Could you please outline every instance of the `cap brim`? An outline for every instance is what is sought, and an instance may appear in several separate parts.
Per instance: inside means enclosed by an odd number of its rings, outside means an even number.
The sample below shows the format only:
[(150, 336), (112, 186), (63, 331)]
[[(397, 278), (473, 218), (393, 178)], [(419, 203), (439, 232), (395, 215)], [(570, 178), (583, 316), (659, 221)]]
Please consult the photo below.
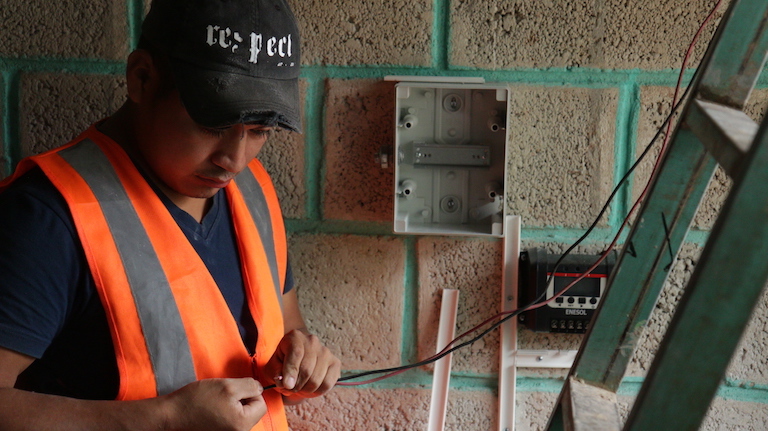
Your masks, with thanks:
[(298, 132), (302, 132), (298, 78), (278, 79), (256, 77), (219, 71), (205, 70), (190, 64), (171, 60), (176, 85), (185, 108), (194, 121), (206, 127), (221, 127), (245, 122), (251, 116), (272, 113), (277, 114), (278, 126)]

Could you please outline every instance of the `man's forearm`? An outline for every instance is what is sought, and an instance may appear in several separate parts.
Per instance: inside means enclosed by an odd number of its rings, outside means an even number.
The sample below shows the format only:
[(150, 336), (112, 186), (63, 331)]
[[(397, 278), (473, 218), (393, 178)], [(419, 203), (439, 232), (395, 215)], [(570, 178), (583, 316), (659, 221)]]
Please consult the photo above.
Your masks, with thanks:
[(78, 431), (101, 430), (140, 430), (155, 431), (169, 429), (169, 407), (163, 398), (158, 398), (136, 401), (102, 401), (82, 400), (58, 396), (35, 393), (16, 389), (0, 388), (0, 429), (9, 431), (24, 430)]
[(5, 388), (0, 389), (0, 430), (7, 431), (88, 431), (92, 430), (127, 431), (203, 431), (236, 430), (249, 431), (267, 413), (267, 406), (262, 395), (263, 389), (260, 383), (251, 378), (223, 378), (195, 381), (167, 395), (143, 400), (131, 401), (102, 401), (82, 400)]

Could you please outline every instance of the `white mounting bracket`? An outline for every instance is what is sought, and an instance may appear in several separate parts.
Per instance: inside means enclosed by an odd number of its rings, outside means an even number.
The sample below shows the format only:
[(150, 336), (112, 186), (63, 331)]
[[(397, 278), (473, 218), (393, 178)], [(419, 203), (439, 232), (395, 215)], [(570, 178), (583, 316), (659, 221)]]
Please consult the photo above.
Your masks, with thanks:
[[(443, 431), (447, 409), (448, 393), (450, 385), (451, 364), (452, 354), (449, 354), (435, 362), (433, 374), (433, 380), (428, 431)], [(440, 316), (436, 350), (438, 354), (454, 339), (455, 333), (458, 307), (459, 289), (443, 289), (442, 294)]]
[[(514, 431), (515, 427), (516, 387), (517, 368), (521, 367), (530, 368), (571, 368), (577, 352), (573, 350), (517, 350), (517, 320), (514, 316), (501, 325), (500, 344), (499, 397), (499, 431)], [(518, 286), (521, 220), (519, 216), (507, 215), (505, 218), (503, 268), (501, 295), (501, 311), (512, 311), (518, 309)]]
[(524, 368), (560, 368), (567, 369), (571, 367), (578, 352), (577, 350), (516, 350), (516, 366)]
[[(513, 431), (515, 422), (516, 368), (517, 368), (515, 354), (517, 347), (517, 318), (511, 318), (500, 326), (500, 358), (499, 381), (499, 431)], [(508, 215), (505, 220), (503, 266), (501, 296), (501, 311), (508, 311), (517, 309), (517, 290), (519, 270), (520, 240), (521, 221), (519, 216)]]

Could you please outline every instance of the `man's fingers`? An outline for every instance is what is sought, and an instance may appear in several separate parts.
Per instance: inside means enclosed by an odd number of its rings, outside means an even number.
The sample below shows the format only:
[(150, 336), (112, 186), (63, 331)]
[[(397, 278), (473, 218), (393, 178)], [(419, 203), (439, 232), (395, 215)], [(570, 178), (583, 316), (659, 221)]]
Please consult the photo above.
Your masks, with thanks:
[(322, 366), (315, 367), (315, 372), (302, 388), (301, 392), (306, 396), (316, 396), (324, 394), (334, 387), (340, 375), (341, 369), (341, 364), (339, 360), (329, 352), (329, 353), (322, 358)]
[[(311, 335), (307, 337), (307, 345), (306, 352), (299, 367), (296, 384), (292, 386), (293, 392), (305, 396), (315, 396), (326, 392), (334, 386), (340, 375), (341, 367), (340, 361), (321, 343), (317, 337)], [(282, 386), (287, 389), (288, 385)]]
[(303, 390), (304, 387), (316, 371), (317, 357), (314, 353), (312, 354), (306, 354), (303, 356), (298, 364), (289, 364), (287, 361), (284, 365), (283, 373), (284, 379), (284, 388), (287, 389), (297, 391)]
[(238, 400), (242, 406), (242, 413), (244, 418), (248, 421), (258, 421), (266, 412), (266, 405), (262, 396), (263, 391), (263, 387), (257, 380), (250, 378), (241, 378), (237, 379), (228, 379), (227, 383), (229, 386), (228, 390), (231, 391), (233, 398)]
[(241, 399), (240, 402), (242, 405), (243, 411), (243, 415), (250, 420), (256, 422), (262, 417), (266, 414), (267, 409), (266, 404), (260, 393), (259, 396), (249, 398)]
[(176, 429), (202, 430), (235, 429), (251, 429), (267, 412), (266, 404), (262, 395), (264, 389), (260, 383), (252, 378), (213, 378), (193, 382), (166, 396), (169, 404), (169, 428)]
[(227, 387), (226, 391), (229, 391), (232, 397), (241, 400), (249, 400), (257, 398), (261, 396), (263, 392), (263, 386), (256, 380), (252, 378), (238, 378), (234, 379), (225, 379)]
[(284, 338), (282, 344), (286, 345), (288, 351), (283, 350), (284, 355), (281, 372), (282, 378), (280, 384), (284, 389), (293, 390), (296, 386), (298, 380), (300, 367), (305, 360), (305, 347), (303, 342), (299, 342), (295, 340), (299, 335), (292, 332), (289, 339)]
[(276, 352), (268, 363), (265, 371), (272, 373), (278, 391), (285, 396), (298, 395), (302, 397), (313, 397), (326, 392), (334, 386), (339, 377), (341, 368), (340, 362), (330, 350), (321, 343), (318, 337), (295, 329), (285, 335)]

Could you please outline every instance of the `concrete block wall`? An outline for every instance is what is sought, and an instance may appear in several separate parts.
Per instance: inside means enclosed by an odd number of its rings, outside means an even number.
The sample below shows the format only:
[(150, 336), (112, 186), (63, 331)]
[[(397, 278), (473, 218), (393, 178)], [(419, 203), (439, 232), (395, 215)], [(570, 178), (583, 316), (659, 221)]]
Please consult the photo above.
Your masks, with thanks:
[[(511, 85), (511, 98), (507, 209), (523, 218), (523, 247), (542, 246), (560, 253), (584, 232), (621, 176), (647, 144), (666, 115), (685, 51), (697, 28), (715, 4), (715, 0), (607, 1), (515, 0), (424, 0), (373, 2), (358, 0), (291, 0), (302, 30), (305, 134), (279, 133), (259, 156), (275, 178), (289, 230), (291, 255), (306, 321), (340, 356), (347, 372), (365, 371), (411, 363), (433, 352), (441, 288), (458, 288), (461, 293), (457, 330), (461, 333), (498, 311), (502, 244), (494, 238), (393, 235), (393, 173), (376, 164), (374, 153), (393, 142), (394, 84), (383, 80), (386, 75), (476, 76)], [(0, 13), (4, 37), (0, 38), (0, 176), (8, 175), (20, 158), (65, 143), (89, 124), (111, 113), (124, 100), (124, 59), (136, 43), (139, 25), (149, 1), (129, 0), (51, 2), (47, 0), (4, 0)], [(288, 410), (293, 430), (414, 430), (427, 428), (432, 367), (424, 367), (364, 387), (338, 387), (329, 395)], [(762, 297), (702, 428), (710, 430), (761, 429), (768, 419), (768, 360), (763, 353), (768, 342), (768, 297)], [(498, 333), (493, 334), (455, 354), (446, 430), (491, 430), (497, 428)], [(626, 415), (718, 211), (730, 182), (718, 173), (645, 333), (620, 392)], [(550, 413), (566, 372), (523, 368), (518, 379), (517, 430), (540, 430)], [(579, 252), (598, 253), (612, 238), (650, 173), (650, 161), (645, 161)], [(526, 348), (577, 348), (582, 338), (576, 335), (539, 334), (520, 328), (520, 344)], [(768, 97), (762, 81), (749, 112), (760, 119)], [(714, 26), (709, 24), (689, 64), (698, 64)]]

